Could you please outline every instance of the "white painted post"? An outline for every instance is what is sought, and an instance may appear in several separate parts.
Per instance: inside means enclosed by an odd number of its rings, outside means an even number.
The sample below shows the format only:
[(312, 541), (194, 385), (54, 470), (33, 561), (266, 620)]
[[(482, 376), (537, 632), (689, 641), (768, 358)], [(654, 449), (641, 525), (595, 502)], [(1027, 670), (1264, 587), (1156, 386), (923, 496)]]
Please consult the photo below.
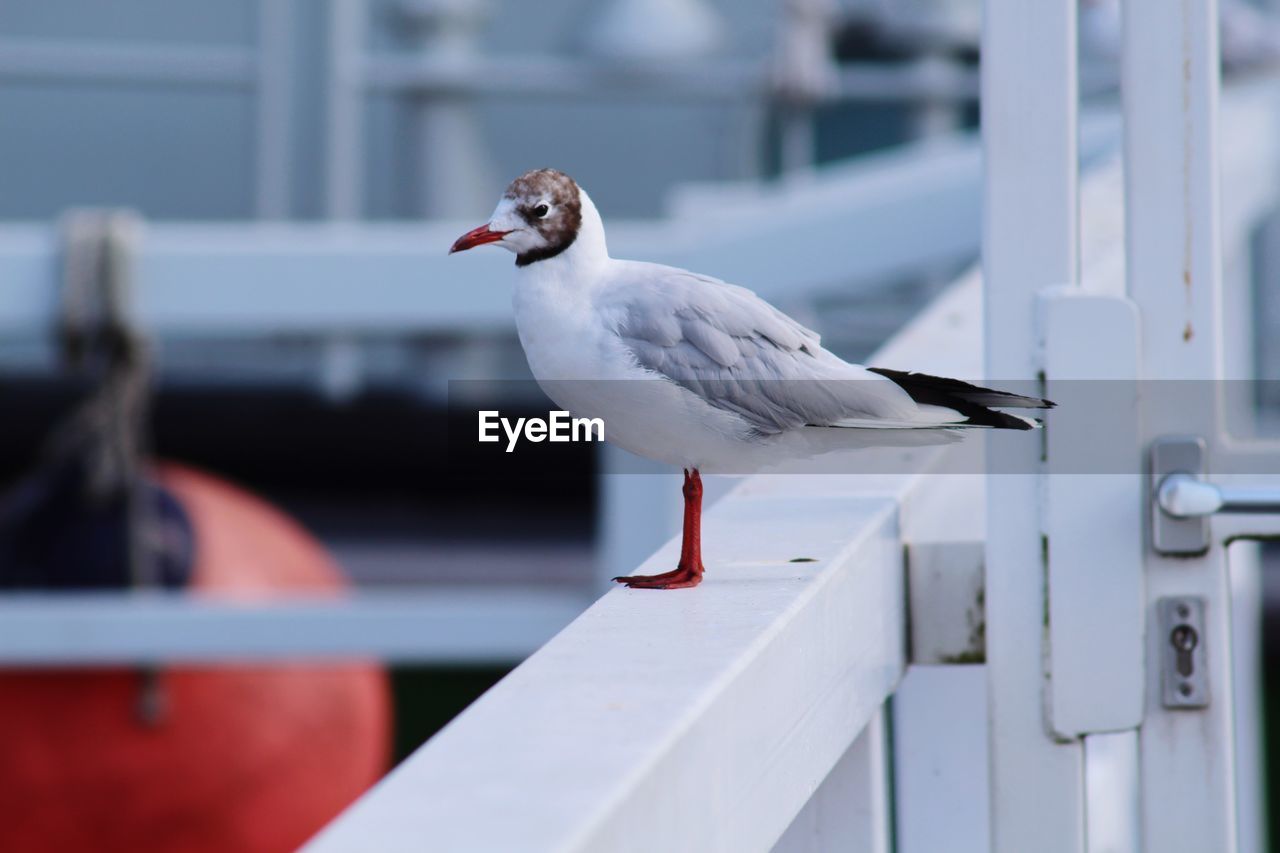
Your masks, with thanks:
[[(993, 381), (1034, 378), (1039, 370), (1035, 325), (1037, 292), (1046, 286), (1076, 284), (1078, 252), (1076, 36), (1075, 2), (1028, 3), (1023, 0), (989, 0), (983, 12), (982, 115), (986, 177), (983, 256), (985, 281), (986, 375)], [(1043, 524), (1039, 478), (1029, 474), (989, 478), (986, 585), (992, 840), (996, 853), (1078, 853), (1084, 846), (1082, 749), (1078, 742), (1057, 743), (1050, 735), (1044, 711), (1045, 571), (1041, 534)], [(1015, 463), (1027, 471), (1036, 471), (1038, 448), (1028, 443)]]
[[(1217, 147), (1217, 94), (1219, 90), (1219, 55), (1217, 51), (1217, 4), (1212, 0), (1183, 0), (1176, 13), (1159, 0), (1131, 0), (1125, 4), (1124, 91), (1129, 293), (1142, 311), (1143, 379), (1222, 379), (1221, 252)], [(1209, 705), (1203, 708), (1171, 710), (1162, 703), (1160, 660), (1169, 638), (1154, 630), (1148, 636), (1147, 713), (1140, 734), (1144, 850), (1234, 850), (1238, 842), (1229, 582), (1225, 548), (1215, 543), (1203, 557), (1169, 558), (1147, 551), (1148, 621), (1162, 596), (1197, 596), (1207, 602), (1202, 644), (1207, 655)], [(1199, 414), (1165, 401), (1144, 410), (1144, 439), (1186, 430)], [(1212, 417), (1199, 419), (1195, 429), (1215, 428)]]
[[(1081, 283), (1042, 292), (1040, 325), (1047, 396), (1060, 404), (1045, 435), (1045, 455), (1051, 473), (1045, 485), (1048, 586), (1048, 710), (1053, 731), (1063, 737), (1136, 730), (1144, 713), (1145, 678), (1143, 548), (1145, 482), (1134, 467), (1142, 452), (1138, 426), (1138, 311), (1125, 296), (1122, 168), (1118, 157), (1092, 174), (1081, 191)], [(1082, 451), (1090, 453), (1097, 467), (1088, 473), (1074, 473)], [(1086, 788), (1105, 776), (1086, 767)], [(1085, 765), (1106, 750), (1091, 750), (1086, 742)], [(1085, 799), (1091, 803), (1099, 793), (1089, 789)], [(1117, 787), (1108, 781), (1105, 794), (1112, 795)]]
[[(1218, 380), (1223, 376), (1217, 138), (1219, 67), (1215, 0), (1183, 0), (1175, 8), (1160, 0), (1130, 0), (1125, 5), (1123, 75), (1127, 191), (1128, 291), (1141, 310), (1142, 367), (1144, 380)], [(1167, 709), (1162, 702), (1160, 660), (1167, 637), (1158, 631), (1148, 631), (1146, 713), (1140, 736), (1143, 843), (1147, 851), (1229, 851), (1238, 849), (1229, 584), (1225, 548), (1215, 542), (1203, 557), (1166, 558), (1149, 549), (1146, 557), (1148, 621), (1153, 625), (1157, 599), (1172, 595), (1201, 597), (1206, 601), (1204, 633), (1200, 640), (1207, 655), (1209, 705), (1201, 709)], [(1148, 441), (1171, 431), (1186, 432), (1193, 415), (1170, 401), (1161, 409), (1158, 394), (1144, 410), (1144, 436)]]

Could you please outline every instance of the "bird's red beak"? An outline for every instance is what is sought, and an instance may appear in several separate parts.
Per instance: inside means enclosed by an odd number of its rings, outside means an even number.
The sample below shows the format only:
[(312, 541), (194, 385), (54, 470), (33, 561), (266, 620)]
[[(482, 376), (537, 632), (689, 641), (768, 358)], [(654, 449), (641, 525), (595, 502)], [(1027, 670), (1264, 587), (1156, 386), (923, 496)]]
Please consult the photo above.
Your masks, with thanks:
[(492, 231), (487, 223), (470, 231), (458, 238), (452, 246), (449, 253), (464, 251), (482, 245), (499, 241), (510, 232), (506, 231)]

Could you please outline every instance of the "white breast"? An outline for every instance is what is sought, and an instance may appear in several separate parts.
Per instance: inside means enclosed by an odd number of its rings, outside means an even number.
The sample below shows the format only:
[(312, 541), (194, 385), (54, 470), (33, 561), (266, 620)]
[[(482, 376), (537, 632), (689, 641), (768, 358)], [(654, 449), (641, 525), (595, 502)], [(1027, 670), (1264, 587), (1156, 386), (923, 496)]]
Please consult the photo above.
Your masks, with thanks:
[(751, 430), (742, 418), (711, 406), (691, 392), (638, 367), (620, 337), (596, 309), (588, 293), (581, 292), (584, 282), (566, 283), (558, 280), (549, 264), (545, 271), (523, 270), (513, 298), (518, 334), (534, 377), (557, 406), (578, 416), (604, 419), (606, 440), (638, 455), (678, 467), (715, 468), (715, 460), (738, 456), (743, 452), (742, 440)]

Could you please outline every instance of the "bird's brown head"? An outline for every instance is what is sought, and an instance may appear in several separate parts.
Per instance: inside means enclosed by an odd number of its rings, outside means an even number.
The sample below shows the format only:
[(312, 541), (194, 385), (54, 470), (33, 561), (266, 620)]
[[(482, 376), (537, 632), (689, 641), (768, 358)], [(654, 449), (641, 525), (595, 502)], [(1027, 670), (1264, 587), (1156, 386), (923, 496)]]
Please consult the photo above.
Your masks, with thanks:
[(450, 253), (462, 251), (489, 243), (496, 243), (515, 253), (517, 266), (524, 266), (559, 255), (571, 246), (577, 238), (582, 224), (582, 203), (579, 187), (571, 177), (554, 169), (538, 169), (526, 173), (512, 181), (505, 191), (489, 222), (463, 235), (452, 246)]

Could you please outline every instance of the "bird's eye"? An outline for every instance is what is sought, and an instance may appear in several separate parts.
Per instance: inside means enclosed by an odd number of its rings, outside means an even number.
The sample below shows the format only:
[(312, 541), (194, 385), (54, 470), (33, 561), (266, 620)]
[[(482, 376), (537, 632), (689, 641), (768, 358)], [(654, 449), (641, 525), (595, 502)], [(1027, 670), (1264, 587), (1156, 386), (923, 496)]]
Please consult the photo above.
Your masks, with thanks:
[(549, 212), (549, 205), (545, 204), (540, 204), (533, 208), (532, 213), (535, 217), (540, 219), (546, 217)]

